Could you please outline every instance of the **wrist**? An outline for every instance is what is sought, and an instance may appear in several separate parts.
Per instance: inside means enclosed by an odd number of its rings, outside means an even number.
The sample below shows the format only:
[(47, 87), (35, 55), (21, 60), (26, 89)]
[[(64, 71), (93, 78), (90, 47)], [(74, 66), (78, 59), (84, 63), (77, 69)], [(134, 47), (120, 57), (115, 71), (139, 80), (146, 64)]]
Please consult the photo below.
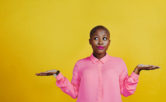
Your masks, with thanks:
[(57, 72), (54, 74), (58, 75), (60, 72), (58, 69)]
[(60, 72), (59, 70), (57, 71), (52, 75), (55, 77), (57, 77)]
[(136, 67), (134, 71), (135, 73), (139, 75), (141, 70), (140, 68)]

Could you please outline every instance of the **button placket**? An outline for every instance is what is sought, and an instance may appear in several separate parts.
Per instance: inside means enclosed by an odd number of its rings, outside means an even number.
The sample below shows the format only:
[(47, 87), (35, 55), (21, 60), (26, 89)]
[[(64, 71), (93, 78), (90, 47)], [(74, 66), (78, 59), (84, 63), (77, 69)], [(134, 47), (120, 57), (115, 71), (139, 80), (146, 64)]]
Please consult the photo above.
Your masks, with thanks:
[(98, 65), (99, 79), (99, 83), (98, 96), (99, 94), (98, 98), (98, 102), (101, 102), (102, 100), (102, 63), (100, 61)]

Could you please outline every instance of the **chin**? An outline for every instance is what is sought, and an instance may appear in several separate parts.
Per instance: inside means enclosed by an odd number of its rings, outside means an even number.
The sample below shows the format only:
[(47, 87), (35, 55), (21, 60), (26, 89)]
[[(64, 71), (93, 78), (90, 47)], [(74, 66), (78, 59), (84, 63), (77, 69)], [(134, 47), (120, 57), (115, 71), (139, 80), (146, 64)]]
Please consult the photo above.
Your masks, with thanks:
[(95, 53), (100, 54), (106, 53), (107, 52), (103, 50), (99, 50)]

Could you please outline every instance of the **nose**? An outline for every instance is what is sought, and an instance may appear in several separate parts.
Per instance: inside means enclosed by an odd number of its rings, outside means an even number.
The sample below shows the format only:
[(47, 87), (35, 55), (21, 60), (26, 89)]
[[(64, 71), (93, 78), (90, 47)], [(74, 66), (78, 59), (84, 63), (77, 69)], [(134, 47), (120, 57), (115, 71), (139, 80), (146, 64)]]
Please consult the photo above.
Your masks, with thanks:
[(98, 44), (100, 45), (104, 44), (103, 43), (102, 39), (99, 39)]

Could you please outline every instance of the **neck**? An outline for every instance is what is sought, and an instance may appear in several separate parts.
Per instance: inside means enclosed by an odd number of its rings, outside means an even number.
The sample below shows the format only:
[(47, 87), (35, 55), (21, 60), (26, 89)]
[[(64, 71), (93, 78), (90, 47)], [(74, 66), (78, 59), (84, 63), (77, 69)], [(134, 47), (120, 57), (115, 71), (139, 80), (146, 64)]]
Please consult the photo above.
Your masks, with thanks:
[(99, 54), (94, 52), (93, 51), (93, 55), (98, 59), (104, 58), (103, 57), (107, 54), (105, 53), (107, 52)]

